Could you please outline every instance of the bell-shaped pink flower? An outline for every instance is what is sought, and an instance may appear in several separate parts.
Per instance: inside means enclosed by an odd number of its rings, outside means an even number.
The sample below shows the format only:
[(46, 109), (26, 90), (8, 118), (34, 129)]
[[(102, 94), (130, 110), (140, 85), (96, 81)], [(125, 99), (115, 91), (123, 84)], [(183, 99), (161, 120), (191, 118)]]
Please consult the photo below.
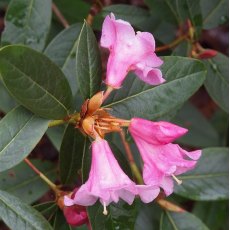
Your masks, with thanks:
[(148, 185), (160, 186), (164, 191), (166, 195), (170, 195), (173, 191), (173, 177), (180, 185), (181, 181), (176, 178), (176, 176), (194, 168), (201, 154), (200, 150), (189, 152), (183, 149), (177, 144), (172, 144), (171, 142), (183, 135), (187, 132), (187, 130), (176, 125), (172, 124), (168, 122), (153, 122), (146, 120), (138, 118), (133, 118), (130, 123), (129, 130), (131, 134), (134, 139), (137, 146), (144, 162), (143, 175), (144, 182)]
[(65, 196), (64, 202), (66, 206), (70, 206), (76, 204), (86, 206), (92, 205), (96, 202), (98, 198), (104, 207), (104, 213), (107, 214), (106, 206), (113, 202), (119, 202), (119, 197), (131, 205), (136, 195), (140, 195), (141, 199), (145, 202), (149, 202), (153, 200), (159, 193), (159, 187), (154, 186), (136, 185), (123, 171), (120, 167), (111, 150), (106, 140), (101, 139), (93, 142), (92, 145), (92, 159), (91, 168), (88, 179), (85, 184), (83, 184), (75, 194), (74, 197), (69, 198), (68, 196)]
[(102, 29), (101, 46), (110, 49), (110, 54), (107, 65), (107, 72), (105, 82), (108, 85), (114, 88), (119, 88), (124, 80), (129, 71), (134, 71), (140, 79), (149, 84), (154, 85), (160, 84), (165, 81), (162, 77), (162, 73), (157, 67), (161, 66), (163, 62), (160, 58), (156, 56), (155, 52), (155, 42), (154, 38), (151, 33), (145, 32), (137, 32), (137, 35), (131, 25), (127, 22), (122, 20), (116, 20), (114, 15), (111, 12), (111, 15), (106, 17), (104, 21)]

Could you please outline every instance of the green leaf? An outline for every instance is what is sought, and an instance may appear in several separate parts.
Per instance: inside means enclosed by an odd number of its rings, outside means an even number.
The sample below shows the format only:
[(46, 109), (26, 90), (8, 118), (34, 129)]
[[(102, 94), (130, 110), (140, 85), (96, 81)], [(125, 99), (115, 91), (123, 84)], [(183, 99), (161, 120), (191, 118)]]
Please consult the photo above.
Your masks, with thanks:
[(61, 144), (64, 133), (65, 127), (63, 124), (62, 126), (58, 126), (50, 128), (46, 131), (46, 134), (51, 142), (58, 152), (60, 151)]
[(218, 230), (222, 229), (228, 225), (228, 201), (222, 201), (218, 202), (196, 202), (194, 207), (193, 210), (193, 214), (200, 218), (210, 229), (214, 230)]
[(64, 16), (70, 24), (72, 24), (78, 22), (82, 22), (87, 16), (90, 10), (91, 5), (88, 3), (82, 0), (54, 0), (54, 2), (61, 11)]
[(36, 116), (22, 107), (17, 107), (7, 114), (0, 122), (0, 172), (8, 169), (16, 165), (22, 161), (33, 149), (39, 141), (47, 129), (49, 121)]
[(134, 230), (159, 230), (160, 221), (160, 217), (162, 213), (162, 209), (154, 202), (147, 204), (142, 204), (139, 210), (140, 210), (137, 217)]
[(9, 91), (17, 101), (37, 115), (47, 118), (56, 119), (62, 118), (68, 115), (68, 111), (71, 106), (71, 91), (67, 81), (61, 70), (44, 55), (24, 46), (8, 46), (0, 50), (0, 74), (4, 83)]
[(52, 229), (47, 220), (37, 211), (28, 205), (24, 203), (19, 199), (13, 196), (6, 192), (0, 190), (0, 216), (2, 219), (9, 227), (10, 228), (14, 230), (33, 230), (31, 229), (38, 230), (52, 230)]
[(211, 124), (199, 111), (196, 107), (189, 103), (186, 103), (173, 120), (175, 123), (188, 129), (189, 131), (185, 136), (181, 137), (178, 141), (179, 143), (186, 144), (190, 146), (200, 147), (204, 147), (219, 146), (220, 142), (218, 133)]
[(228, 148), (207, 148), (202, 151), (202, 155), (197, 164), (194, 170), (180, 176), (177, 176), (184, 182), (179, 186), (175, 186), (175, 193), (182, 196), (195, 200), (217, 200), (228, 199), (228, 176), (229, 172), (228, 165)]
[(167, 83), (154, 87), (146, 84), (135, 77), (128, 76), (122, 88), (111, 94), (111, 95), (105, 103), (105, 107), (113, 108), (113, 114), (124, 119), (129, 119), (133, 117), (141, 117), (147, 119), (165, 119), (166, 116), (168, 120), (174, 114), (183, 103), (197, 91), (202, 84), (204, 80), (206, 72), (203, 64), (199, 61), (193, 59), (178, 57), (164, 57), (164, 63), (161, 68), (163, 75)]
[(16, 106), (16, 102), (13, 99), (9, 94), (4, 85), (0, 82), (0, 99), (1, 97), (0, 104), (0, 110), (5, 113), (9, 112), (12, 109)]
[(5, 44), (23, 44), (40, 51), (44, 48), (46, 40), (48, 34), (51, 21), (51, 12), (52, 14), (51, 5), (51, 0), (12, 0), (8, 8), (7, 13), (5, 19), (5, 29), (2, 35), (2, 42), (5, 46)]
[(100, 90), (101, 80), (102, 74), (101, 59), (97, 41), (93, 32), (90, 26), (85, 22), (81, 30), (77, 46), (76, 55), (76, 68), (77, 78), (79, 86), (80, 91), (84, 99), (90, 98), (96, 93)]
[(127, 21), (131, 24), (136, 27), (138, 27), (138, 25), (147, 19), (148, 19), (149, 15), (149, 13), (148, 11), (144, 9), (133, 5), (123, 4), (113, 4), (115, 5), (110, 5), (103, 8), (101, 13), (95, 17), (94, 25), (95, 27), (95, 23), (99, 24), (100, 26), (96, 26), (99, 27), (101, 29), (100, 27), (101, 27), (103, 18), (108, 15), (112, 12), (115, 15), (116, 19), (121, 19)]
[[(39, 198), (46, 192), (50, 189), (41, 179), (26, 163), (22, 162), (22, 163), (11, 169), (1, 173), (0, 176), (0, 188), (5, 191), (11, 194), (16, 196), (26, 203), (31, 203), (35, 201)], [(37, 160), (31, 162), (42, 172), (42, 173), (46, 175), (49, 179), (54, 180), (56, 179), (56, 170), (53, 163), (48, 162), (44, 162)]]
[(146, 4), (150, 7), (152, 14), (157, 16), (159, 18), (164, 21), (166, 21), (172, 24), (177, 24), (178, 28), (183, 23), (185, 23), (187, 19), (190, 19), (194, 27), (196, 28), (195, 32), (199, 35), (201, 31), (202, 27), (202, 17), (200, 4), (200, 0), (186, 0), (182, 1), (172, 0), (145, 0)]
[(71, 124), (69, 124), (66, 129), (64, 134), (60, 152), (59, 161), (60, 173), (60, 177), (63, 184), (70, 184), (74, 182), (76, 180), (77, 176), (78, 170), (80, 170), (82, 165), (82, 160), (84, 145), (85, 137)]
[(58, 208), (57, 204), (55, 202), (51, 201), (52, 202), (47, 202), (39, 204), (33, 206), (33, 208), (40, 212), (41, 214), (50, 218), (57, 210)]
[(82, 22), (77, 24), (73, 25), (68, 28), (64, 30), (54, 38), (48, 46), (45, 51), (45, 54), (56, 64), (60, 67), (66, 76), (67, 80), (68, 80), (72, 90), (73, 95), (75, 95), (78, 89), (76, 75), (75, 68), (76, 70), (76, 62), (75, 57), (76, 57), (75, 53), (76, 53), (77, 40), (82, 26)]
[(218, 53), (215, 57), (206, 61), (205, 62), (208, 71), (206, 80), (204, 84), (209, 94), (212, 98), (224, 111), (228, 112), (229, 108), (229, 99), (228, 95), (229, 85), (229, 58), (224, 55), (220, 53)]
[(175, 212), (166, 211), (162, 213), (160, 225), (160, 230), (203, 230), (208, 230), (207, 226), (199, 219), (195, 216), (187, 212), (185, 212), (179, 213)]
[(207, 0), (200, 0), (201, 7), (203, 19), (204, 29), (209, 29), (214, 28), (226, 22), (227, 24), (228, 20), (229, 14), (228, 8), (229, 10), (229, 1), (227, 0), (211, 0), (213, 1)]

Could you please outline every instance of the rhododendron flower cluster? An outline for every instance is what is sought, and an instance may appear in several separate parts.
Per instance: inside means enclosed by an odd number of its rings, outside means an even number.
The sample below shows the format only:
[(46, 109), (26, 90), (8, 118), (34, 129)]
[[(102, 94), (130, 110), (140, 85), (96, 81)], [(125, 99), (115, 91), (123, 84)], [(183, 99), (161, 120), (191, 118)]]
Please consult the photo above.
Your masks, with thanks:
[[(98, 199), (104, 207), (103, 213), (107, 214), (106, 206), (113, 202), (117, 203), (121, 199), (131, 205), (137, 195), (144, 203), (148, 203), (154, 200), (160, 194), (161, 188), (168, 197), (173, 191), (173, 178), (179, 185), (181, 182), (176, 176), (194, 168), (201, 154), (200, 150), (193, 151), (189, 152), (183, 149), (177, 144), (172, 144), (173, 141), (186, 134), (188, 130), (165, 121), (154, 122), (138, 118), (133, 118), (130, 120), (125, 120), (112, 116), (107, 109), (101, 107), (104, 99), (104, 92), (99, 92), (90, 99), (86, 100), (82, 106), (81, 115), (81, 119), (78, 126), (82, 132), (94, 139), (91, 146), (92, 152), (92, 162), (88, 180), (73, 194), (66, 196), (64, 200), (65, 206), (71, 206), (76, 205), (89, 206), (95, 204)], [(155, 42), (153, 37), (150, 33), (140, 32), (136, 34), (130, 24), (122, 20), (116, 20), (113, 14), (105, 18), (102, 31), (101, 46), (109, 48), (110, 52), (107, 67), (107, 73), (105, 81), (108, 87), (119, 88), (124, 80), (129, 71), (133, 71), (145, 82), (151, 84), (159, 84), (164, 82), (160, 69), (156, 69), (164, 62), (154, 53), (155, 47)], [(138, 148), (144, 163), (143, 172), (143, 178), (144, 184), (137, 184), (130, 178), (125, 173), (121, 168), (112, 151), (108, 142), (104, 139), (107, 133), (114, 132), (121, 132), (124, 127), (128, 129)]]

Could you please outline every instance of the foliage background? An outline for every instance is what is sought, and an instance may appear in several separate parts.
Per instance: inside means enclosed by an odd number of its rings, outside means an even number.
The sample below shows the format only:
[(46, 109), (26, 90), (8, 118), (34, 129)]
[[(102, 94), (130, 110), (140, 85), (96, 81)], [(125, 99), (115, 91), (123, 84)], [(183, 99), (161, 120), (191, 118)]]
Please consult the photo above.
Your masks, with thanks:
[[(228, 120), (228, 0), (183, 0), (179, 1), (157, 0), (140, 0), (126, 1), (104, 0), (102, 11), (98, 13), (98, 6), (91, 8), (93, 2), (78, 0), (53, 0), (71, 26), (68, 30), (59, 34), (64, 28), (54, 13), (50, 25), (51, 9), (45, 4), (40, 8), (39, 4), (34, 6), (31, 17), (27, 22), (35, 31), (31, 32), (27, 27), (23, 27), (23, 40), (19, 35), (21, 31), (21, 16), (17, 14), (19, 8), (27, 6), (32, 2), (28, 0), (12, 1), (16, 6), (4, 24), (4, 19), (9, 0), (0, 0), (0, 31), (4, 31), (1, 36), (1, 47), (10, 44), (24, 44), (46, 55), (62, 69), (71, 86), (72, 94), (76, 95), (73, 102), (74, 108), (78, 111), (83, 100), (79, 93), (75, 75), (75, 48), (83, 21), (91, 11), (95, 15), (93, 26), (97, 39), (100, 39), (101, 24), (105, 16), (112, 11), (117, 17), (129, 21), (137, 30), (153, 32), (157, 46), (168, 44), (175, 40), (178, 35), (178, 28), (189, 18), (195, 28), (195, 38), (205, 48), (217, 50), (219, 54), (211, 59), (201, 59), (206, 69), (197, 62), (186, 64), (184, 59), (178, 64), (178, 58), (168, 60), (174, 68), (167, 76), (173, 80), (179, 78), (179, 73), (184, 71), (191, 80), (194, 73), (201, 77), (200, 72), (207, 70), (205, 82), (185, 104), (182, 97), (189, 92), (178, 92), (178, 82), (174, 84), (169, 82), (168, 89), (158, 91), (163, 94), (170, 88), (174, 88), (174, 95), (178, 100), (177, 106), (167, 99), (162, 99), (166, 103), (159, 109), (165, 116), (160, 116), (155, 112), (157, 101), (152, 100), (157, 98), (152, 94), (140, 99), (148, 99), (148, 105), (154, 104), (152, 109), (144, 113), (142, 108), (131, 107), (126, 111), (120, 109), (124, 104), (118, 104), (113, 108), (117, 115), (126, 118), (137, 114), (149, 119), (163, 119), (170, 120), (189, 129), (189, 134), (179, 140), (180, 144), (189, 149), (204, 148), (203, 156), (195, 170), (180, 177), (185, 181), (181, 187), (177, 186), (174, 194), (167, 199), (184, 208), (188, 213), (180, 214), (162, 210), (156, 203), (142, 204), (137, 200), (131, 207), (121, 202), (117, 205), (111, 205), (109, 218), (101, 215), (100, 204), (88, 209), (93, 229), (123, 229), (164, 229), (202, 229), (221, 230), (228, 229)], [(16, 129), (18, 125), (29, 120), (28, 131), (30, 135), (36, 130), (34, 137), (23, 136), (27, 143), (22, 156), (22, 148), (15, 143), (11, 150), (18, 162), (12, 164), (13, 168), (4, 171), (5, 164), (1, 162), (1, 151), (0, 155), (0, 215), (7, 224), (14, 222), (19, 226), (23, 226), (22, 216), (27, 216), (28, 220), (36, 222), (32, 211), (23, 205), (30, 204), (42, 214), (48, 218), (54, 229), (74, 229), (66, 224), (64, 217), (54, 202), (54, 194), (22, 160), (27, 154), (35, 165), (48, 177), (57, 184), (65, 184), (69, 189), (76, 181), (76, 171), (81, 169), (81, 159), (84, 154), (82, 150), (87, 146), (86, 140), (75, 130), (70, 126), (66, 128), (61, 126), (48, 129), (44, 135), (48, 122), (34, 115), (20, 106), (9, 116), (6, 124), (10, 125)], [(114, 103), (115, 98), (125, 98), (136, 91), (145, 92), (146, 86), (130, 77), (120, 91), (115, 92), (107, 102), (108, 105)], [(0, 109), (2, 118), (18, 104), (9, 94), (1, 79), (0, 86)], [(187, 39), (176, 46), (158, 53), (161, 56), (177, 56), (186, 57), (191, 54), (192, 44)], [(123, 150), (116, 136), (110, 136), (117, 154), (121, 152), (117, 157), (124, 158)], [(11, 212), (4, 204), (11, 204), (16, 208), (22, 204), (25, 214), (16, 210), (19, 215)], [(0, 51), (0, 71), (4, 73), (3, 62), (9, 58), (9, 53)], [(34, 67), (43, 65), (44, 58), (36, 57), (34, 53), (28, 53), (27, 58), (29, 63), (30, 55), (34, 55)], [(105, 50), (101, 50), (103, 73), (104, 75), (108, 54)], [(0, 136), (1, 142), (6, 135), (4, 124), (0, 125)], [(41, 111), (32, 104), (28, 106), (33, 113), (41, 115)], [(128, 137), (137, 161), (140, 167), (140, 161), (134, 145)], [(70, 160), (74, 162), (73, 168), (64, 171)], [(92, 96), (91, 92), (84, 88), (83, 97)], [(129, 166), (122, 160), (124, 169), (129, 172)], [(192, 88), (192, 81), (185, 84), (188, 89)], [(45, 116), (54, 119), (53, 115), (46, 112)], [(0, 229), (8, 229), (2, 221)], [(16, 27), (12, 25), (12, 19), (17, 20)], [(58, 75), (59, 71), (54, 68), (53, 75)], [(57, 114), (66, 113), (58, 109)], [(7, 218), (4, 214), (4, 210), (8, 210)], [(21, 229), (30, 229), (33, 227), (21, 227)], [(194, 81), (194, 87), (198, 87), (198, 83)], [(57, 81), (51, 78), (52, 85)], [(69, 56), (68, 63), (63, 61)], [(169, 66), (163, 70), (167, 73)], [(86, 229), (85, 225), (78, 229)], [(95, 83), (96, 91), (99, 85)], [(13, 87), (9, 82), (9, 89)], [(132, 90), (128, 91), (132, 83)], [(173, 111), (169, 112), (170, 105)], [(129, 102), (124, 106), (130, 106)]]

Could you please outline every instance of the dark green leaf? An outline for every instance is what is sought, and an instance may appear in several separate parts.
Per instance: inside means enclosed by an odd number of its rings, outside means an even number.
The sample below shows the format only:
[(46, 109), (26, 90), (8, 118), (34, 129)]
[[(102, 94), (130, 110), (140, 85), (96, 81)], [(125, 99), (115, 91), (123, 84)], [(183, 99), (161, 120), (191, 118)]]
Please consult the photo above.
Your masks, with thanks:
[(95, 20), (100, 20), (101, 18), (101, 21), (95, 22), (94, 21), (94, 25), (100, 22), (100, 26), (102, 25), (102, 19), (106, 16), (110, 14), (111, 12), (115, 15), (116, 19), (121, 19), (127, 21), (134, 26), (138, 27), (138, 25), (147, 19), (148, 19), (149, 15), (149, 13), (148, 11), (144, 9), (133, 5), (121, 4), (117, 4), (113, 5), (107, 6), (103, 8), (101, 14), (96, 17)]
[(65, 77), (59, 68), (44, 55), (24, 46), (8, 46), (0, 50), (0, 73), (4, 83), (9, 91), (16, 99), (19, 102), (24, 106), (36, 114), (45, 118), (58, 119), (62, 118), (68, 115), (68, 111), (71, 106), (71, 90)]
[(153, 15), (155, 15), (159, 18), (164, 21), (166, 21), (172, 24), (177, 24), (178, 28), (183, 23), (185, 23), (187, 19), (190, 19), (193, 25), (196, 29), (195, 33), (199, 34), (201, 32), (202, 26), (202, 17), (200, 5), (200, 0), (186, 0), (182, 1), (172, 0), (145, 0), (145, 1), (150, 8)]
[(52, 202), (48, 202), (35, 205), (32, 207), (34, 208), (42, 214), (42, 215), (51, 217), (56, 211), (58, 208), (57, 204), (55, 202), (51, 201)]
[(13, 196), (6, 192), (2, 191), (0, 191), (0, 216), (3, 220), (11, 229), (16, 230), (33, 230), (31, 229), (38, 230), (52, 230), (51, 226), (49, 224), (45, 218), (37, 211), (28, 205), (24, 203), (19, 199)]
[(5, 20), (5, 29), (2, 35), (2, 44), (23, 44), (37, 50), (43, 50), (49, 30), (51, 19), (51, 0), (12, 0), (8, 8)]
[(60, 172), (60, 177), (63, 184), (70, 184), (76, 180), (78, 170), (80, 170), (82, 165), (82, 160), (84, 145), (85, 138), (80, 131), (75, 128), (72, 124), (69, 124), (66, 129), (64, 134), (63, 139), (61, 146), (59, 162)]
[(228, 225), (228, 201), (221, 201), (219, 202), (196, 202), (194, 207), (193, 210), (193, 214), (200, 218), (210, 229), (215, 230), (219, 230), (224, 228), (221, 227), (227, 227), (226, 224)]
[[(22, 162), (22, 163), (11, 169), (1, 173), (0, 176), (0, 188), (5, 191), (11, 194), (16, 196), (26, 203), (31, 203), (35, 201), (39, 198), (46, 192), (50, 189), (41, 179), (26, 163)], [(51, 163), (47, 162), (43, 162), (38, 160), (32, 162), (38, 169), (50, 179), (52, 180), (56, 179), (56, 172), (55, 165)]]
[(229, 1), (227, 0), (211, 0), (213, 1), (207, 0), (200, 0), (202, 13), (203, 19), (204, 29), (209, 29), (217, 27), (217, 26), (226, 22), (228, 22), (229, 12)]
[(58, 152), (60, 151), (61, 144), (62, 140), (64, 134), (65, 126), (61, 125), (63, 126), (58, 126), (50, 128), (46, 131), (46, 134), (51, 142)]
[(90, 10), (90, 4), (86, 2), (83, 0), (54, 0), (54, 2), (61, 11), (64, 16), (70, 24), (72, 24), (78, 22), (82, 22), (87, 16)]
[(206, 61), (205, 62), (208, 71), (207, 76), (205, 83), (205, 86), (209, 94), (216, 103), (223, 109), (227, 112), (228, 112), (229, 108), (229, 99), (228, 95), (229, 85), (229, 58), (224, 55), (220, 53), (218, 53), (215, 57)]
[(198, 161), (197, 165), (194, 170), (191, 171), (178, 177), (183, 180), (183, 184), (179, 186), (175, 186), (175, 193), (182, 196), (195, 200), (215, 200), (228, 199), (228, 176), (229, 172), (228, 165), (228, 148), (207, 148), (202, 151), (202, 156)]
[(14, 100), (9, 94), (4, 85), (0, 82), (0, 99), (1, 97), (0, 104), (0, 110), (5, 113), (9, 112), (12, 109), (16, 106), (16, 102)]
[(76, 62), (75, 58), (76, 56), (76, 52), (77, 40), (82, 26), (81, 22), (77, 24), (73, 25), (63, 31), (54, 38), (48, 46), (45, 51), (45, 54), (56, 64), (62, 69), (68, 80), (72, 90), (73, 95), (75, 95), (78, 89), (75, 68), (76, 70)]
[(160, 225), (160, 217), (162, 213), (162, 209), (154, 202), (153, 203), (147, 204), (142, 204), (142, 205), (138, 214), (135, 225), (135, 230), (158, 230)]
[(177, 56), (182, 56), (186, 57), (190, 56), (191, 51), (192, 47), (192, 44), (188, 41), (187, 40), (182, 42), (173, 50), (173, 51), (172, 55)]
[(0, 172), (8, 169), (16, 165), (24, 159), (33, 149), (39, 141), (47, 129), (49, 121), (38, 117), (22, 107), (18, 107), (7, 114), (0, 122)]
[(162, 213), (160, 225), (160, 230), (208, 230), (207, 226), (205, 226), (203, 222), (195, 216), (187, 212), (185, 212), (179, 213), (175, 212), (166, 211)]
[(77, 46), (76, 55), (76, 67), (77, 79), (79, 86), (80, 91), (84, 99), (90, 98), (96, 93), (97, 93), (100, 89), (102, 74), (101, 59), (97, 41), (93, 32), (90, 26), (85, 22), (81, 30)]
[(211, 124), (192, 104), (188, 103), (186, 103), (183, 107), (178, 113), (177, 115), (173, 121), (177, 124), (182, 126), (188, 129), (189, 131), (185, 136), (181, 137), (178, 141), (180, 143), (190, 145), (188, 146), (204, 147), (219, 146), (220, 144), (219, 137), (218, 133)]
[(128, 76), (122, 88), (114, 92), (104, 105), (113, 109), (113, 113), (117, 116), (125, 119), (129, 119), (133, 117), (140, 117), (148, 119), (167, 119), (175, 113), (178, 109), (193, 93), (197, 91), (202, 84), (204, 80), (206, 72), (203, 64), (199, 61), (193, 59), (178, 57), (164, 57), (164, 63), (161, 68), (164, 78), (167, 80), (166, 83), (155, 87), (148, 85), (141, 81), (136, 77)]

